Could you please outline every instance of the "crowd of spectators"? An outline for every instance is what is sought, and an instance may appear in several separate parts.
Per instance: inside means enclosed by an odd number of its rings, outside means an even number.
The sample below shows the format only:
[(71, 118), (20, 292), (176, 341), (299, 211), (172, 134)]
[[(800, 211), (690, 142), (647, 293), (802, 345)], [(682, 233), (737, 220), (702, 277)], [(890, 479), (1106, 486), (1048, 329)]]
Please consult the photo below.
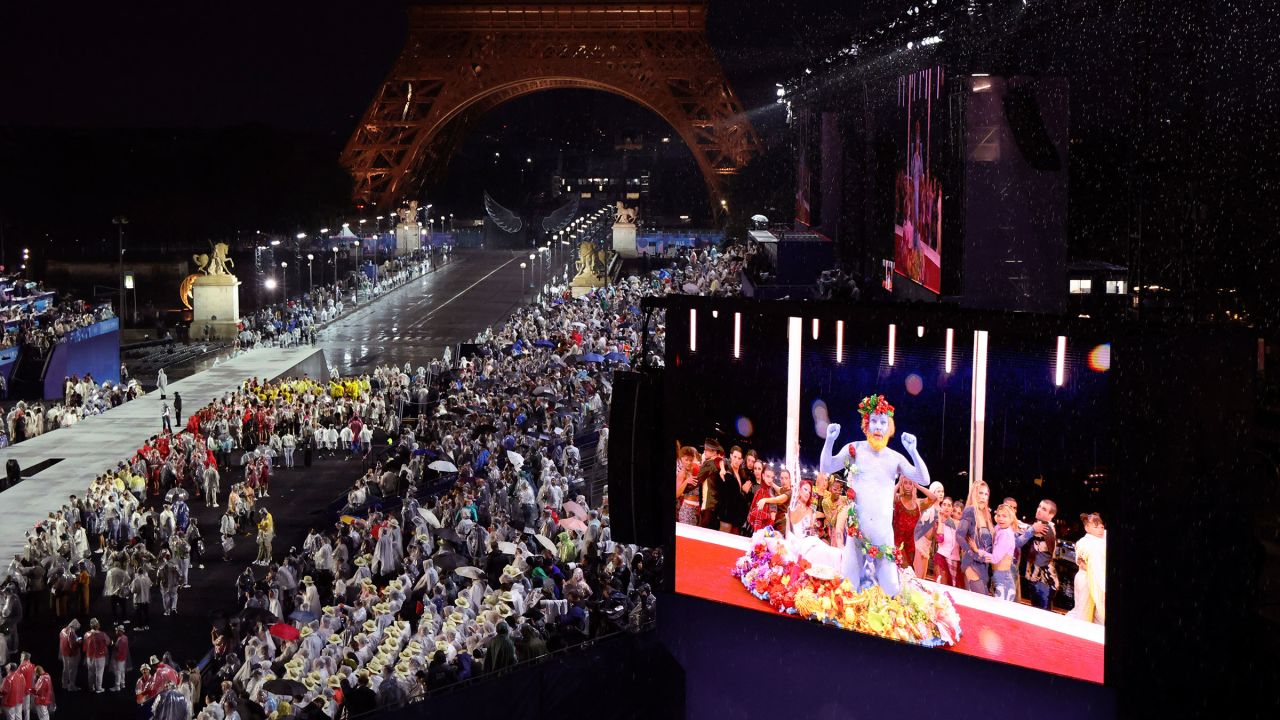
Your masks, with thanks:
[[(131, 687), (141, 708), (157, 717), (236, 718), (255, 711), (274, 718), (354, 716), (366, 710), (405, 703), (443, 685), (505, 668), (610, 630), (643, 627), (656, 612), (650, 582), (659, 576), (661, 553), (611, 541), (607, 496), (593, 491), (579, 445), (595, 444), (595, 465), (607, 466), (607, 419), (614, 369), (627, 366), (646, 346), (658, 357), (666, 334), (659, 322), (646, 343), (640, 336), (639, 305), (644, 295), (691, 291), (729, 293), (739, 258), (708, 251), (672, 267), (579, 297), (548, 296), (474, 338), (479, 354), (439, 359), (321, 383), (306, 378), (268, 382), (252, 379), (158, 435), (29, 532), (26, 551), (12, 560), (0, 598), (0, 665), (35, 639), (18, 637), (23, 607), (47, 603), (64, 618), (87, 615), (91, 578), (103, 572), (117, 626), (109, 635), (94, 618), (83, 637), (79, 618), (69, 621), (59, 637), (64, 691), (76, 690), (82, 652), (92, 691)], [(219, 537), (224, 554), (247, 532), (259, 550), (237, 584), (237, 612), (214, 628), (209, 672), (184, 671), (167, 653), (141, 665), (137, 679), (127, 677), (129, 606), (134, 632), (148, 627), (153, 587), (159, 589), (164, 614), (176, 613), (194, 560), (209, 562), (205, 538)], [(308, 467), (325, 452), (358, 459), (361, 474), (350, 489), (342, 517), (312, 530), (300, 545), (279, 553), (274, 547), (275, 520), (257, 501), (269, 495), (273, 474), (298, 465)], [(227, 508), (217, 528), (201, 529), (187, 502)], [(24, 687), (31, 698), (37, 674), (18, 665), (9, 674), (31, 675)], [(102, 681), (108, 658), (115, 674), (110, 689)]]

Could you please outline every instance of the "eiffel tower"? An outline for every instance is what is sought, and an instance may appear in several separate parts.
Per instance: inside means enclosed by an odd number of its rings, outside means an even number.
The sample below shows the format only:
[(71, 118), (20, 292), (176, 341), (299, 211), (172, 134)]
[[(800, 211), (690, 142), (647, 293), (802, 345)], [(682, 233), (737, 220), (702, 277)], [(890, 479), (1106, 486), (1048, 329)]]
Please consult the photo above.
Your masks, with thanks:
[(410, 6), (407, 44), (346, 145), (341, 160), (355, 180), (355, 200), (387, 208), (415, 194), (425, 179), (441, 172), (476, 120), (501, 104), (530, 93), (556, 89), (591, 89), (617, 94), (647, 108), (666, 120), (691, 150), (705, 180), (713, 206), (722, 198), (723, 178), (740, 170), (758, 149), (758, 139), (725, 77), (705, 35), (706, 5), (702, 2), (623, 3), (595, 0), (566, 0), (553, 4), (472, 3)]

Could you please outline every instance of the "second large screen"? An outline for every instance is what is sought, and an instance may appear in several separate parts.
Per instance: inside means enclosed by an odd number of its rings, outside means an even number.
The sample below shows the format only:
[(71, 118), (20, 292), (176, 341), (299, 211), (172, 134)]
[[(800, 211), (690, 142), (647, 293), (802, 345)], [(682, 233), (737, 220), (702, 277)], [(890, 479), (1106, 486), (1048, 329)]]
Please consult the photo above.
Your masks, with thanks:
[(935, 293), (941, 293), (941, 269), (943, 190), (933, 163), (935, 134), (942, 130), (935, 127), (935, 116), (942, 117), (943, 68), (933, 67), (898, 78), (897, 106), (901, 119), (902, 144), (898, 146), (900, 159), (895, 181), (894, 257), (895, 271)]
[(831, 626), (1098, 682), (1103, 680), (1107, 501), (1105, 494), (1110, 464), (1110, 346), (1099, 339), (1027, 336), (951, 328), (684, 310), (668, 316), (668, 440), (676, 452), (677, 592), (825, 623)]

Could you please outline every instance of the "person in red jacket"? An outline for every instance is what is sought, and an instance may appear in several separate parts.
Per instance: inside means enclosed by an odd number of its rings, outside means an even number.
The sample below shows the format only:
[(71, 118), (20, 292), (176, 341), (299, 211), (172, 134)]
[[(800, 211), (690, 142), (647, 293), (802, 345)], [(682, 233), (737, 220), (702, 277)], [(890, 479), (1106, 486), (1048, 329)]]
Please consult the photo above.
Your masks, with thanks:
[(80, 689), (75, 685), (80, 657), (80, 650), (81, 638), (75, 633), (80, 627), (80, 622), (74, 619), (60, 632), (59, 641), (59, 653), (63, 668), (62, 679), (62, 689), (69, 691), (76, 691)]
[(51, 676), (38, 665), (35, 669), (36, 680), (32, 692), (37, 720), (50, 720), (50, 715), (55, 705), (55, 700)]
[[(29, 689), (34, 686), (36, 666), (32, 663), (30, 653), (28, 652), (22, 652), (20, 658), (20, 662), (16, 671), (23, 675)], [(24, 720), (29, 720), (32, 710), (32, 697), (29, 695), (26, 701), (26, 706), (23, 713)]]
[(110, 641), (109, 637), (101, 630), (99, 621), (95, 618), (90, 620), (90, 630), (84, 636), (82, 640), (82, 646), (87, 668), (89, 690), (95, 693), (103, 693), (102, 683)]
[(9, 663), (6, 667), (7, 674), (0, 683), (0, 706), (3, 706), (6, 720), (20, 720), (29, 692), (25, 677), (17, 671), (17, 666), (13, 663)]
[(116, 637), (111, 652), (111, 661), (113, 676), (113, 691), (120, 691), (124, 689), (127, 669), (130, 657), (129, 652), (129, 640), (126, 634), (124, 626), (118, 625), (116, 629)]
[(176, 687), (180, 682), (180, 676), (174, 668), (162, 662), (156, 657), (152, 655), (150, 664), (152, 672), (149, 684), (147, 688), (147, 700), (153, 699), (171, 685)]

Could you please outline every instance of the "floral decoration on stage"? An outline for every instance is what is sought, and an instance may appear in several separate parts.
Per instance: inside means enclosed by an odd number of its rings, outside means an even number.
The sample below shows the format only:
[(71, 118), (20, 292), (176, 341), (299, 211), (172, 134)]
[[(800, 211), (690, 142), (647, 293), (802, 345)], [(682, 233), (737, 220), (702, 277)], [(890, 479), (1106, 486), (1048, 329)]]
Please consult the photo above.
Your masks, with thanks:
[(932, 647), (955, 645), (961, 637), (960, 619), (949, 593), (937, 590), (931, 591), (909, 573), (904, 575), (901, 592), (895, 597), (888, 596), (877, 584), (858, 592), (848, 580), (825, 568), (812, 566), (809, 561), (792, 553), (783, 535), (772, 528), (766, 528), (753, 535), (751, 550), (736, 562), (733, 573), (752, 595), (766, 602), (777, 611), (867, 634)]

